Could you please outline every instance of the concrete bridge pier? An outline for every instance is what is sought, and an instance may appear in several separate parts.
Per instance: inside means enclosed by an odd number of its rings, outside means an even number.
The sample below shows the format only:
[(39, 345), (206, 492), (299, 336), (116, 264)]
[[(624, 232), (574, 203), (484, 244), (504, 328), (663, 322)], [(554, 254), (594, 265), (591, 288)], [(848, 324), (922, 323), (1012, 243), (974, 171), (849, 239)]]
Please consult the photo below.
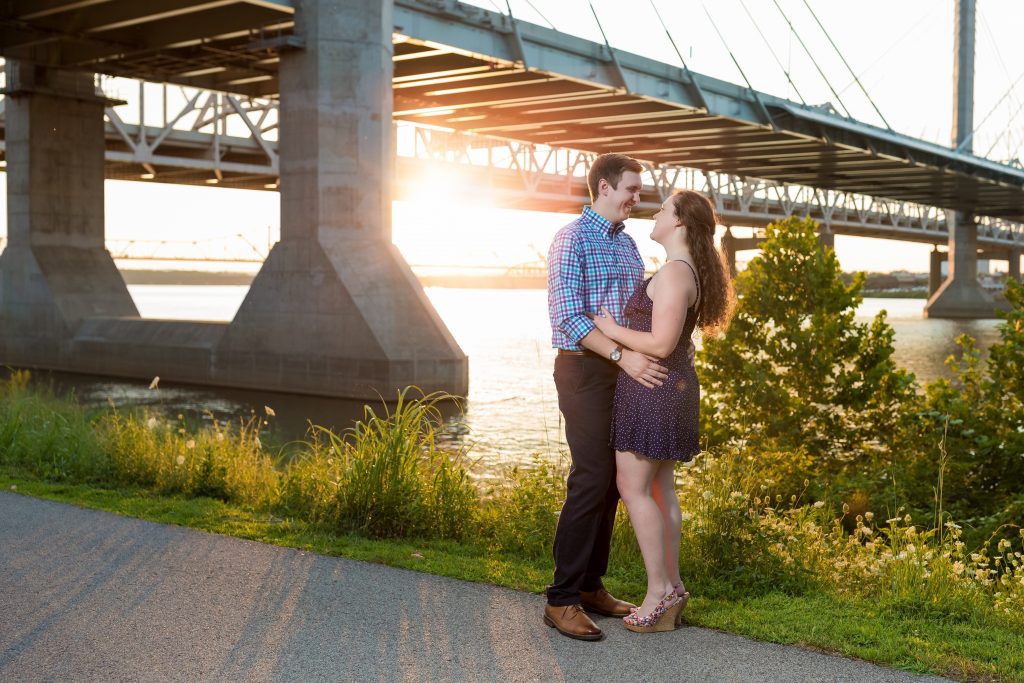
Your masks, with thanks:
[(942, 264), (947, 261), (947, 253), (940, 251), (936, 245), (930, 255), (930, 263), (928, 285), (928, 295), (929, 299), (934, 295), (941, 285), (943, 281), (941, 270)]
[(764, 241), (763, 237), (738, 238), (733, 235), (731, 231), (731, 226), (727, 226), (725, 234), (721, 237), (721, 247), (724, 253), (726, 261), (730, 270), (731, 277), (735, 278), (737, 274), (736, 259), (737, 252), (741, 251), (758, 249)]
[(924, 310), (924, 317), (971, 319), (995, 317), (996, 310), (1005, 307), (1005, 303), (999, 301), (983, 289), (977, 278), (977, 229), (973, 215), (949, 211), (948, 215), (949, 233), (949, 265), (946, 279), (929, 299)]
[(281, 241), (274, 246), (238, 312), (214, 350), (215, 380), (236, 386), (277, 387), (292, 391), (335, 394), (359, 398), (393, 397), (396, 389), (413, 384), (426, 391), (443, 390), (464, 396), (468, 389), (468, 362), (390, 238), (393, 172), (392, 113), (392, 0), (300, 0), (296, 14), (296, 31), (305, 48), (282, 54), (280, 68)]
[(104, 108), (109, 101), (97, 93), (93, 74), (45, 68), (31, 63), (9, 60), (6, 64), (5, 110), (8, 212), (8, 244), (0, 259), (0, 362), (7, 364), (72, 369), (71, 341), (84, 318), (96, 316), (138, 317), (138, 312), (104, 243)]
[(822, 223), (819, 230), (819, 242), (822, 247), (827, 247), (834, 250), (835, 246), (835, 235), (830, 226)]

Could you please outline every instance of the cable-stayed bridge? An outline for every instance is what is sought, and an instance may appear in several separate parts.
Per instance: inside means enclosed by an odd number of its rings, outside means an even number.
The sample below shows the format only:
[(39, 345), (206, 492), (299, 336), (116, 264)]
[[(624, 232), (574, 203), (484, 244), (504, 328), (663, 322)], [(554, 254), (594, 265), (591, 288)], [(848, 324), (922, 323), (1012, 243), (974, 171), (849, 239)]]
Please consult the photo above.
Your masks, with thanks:
[[(400, 194), (447, 169), (472, 178), (497, 205), (576, 211), (585, 199), (582, 178), (594, 154), (621, 151), (646, 162), (648, 186), (642, 208), (649, 209), (676, 186), (705, 190), (714, 197), (726, 224), (756, 226), (789, 214), (808, 214), (822, 221), (825, 241), (837, 232), (950, 245), (951, 275), (929, 305), (950, 315), (990, 315), (969, 282), (978, 247), (1005, 256), (1018, 274), (1024, 215), (1024, 170), (972, 155), (964, 143), (954, 150), (755, 90), (450, 0), (234, 0), (230, 1), (14, 0), (0, 9), (0, 52), (8, 61), (4, 119), (11, 222), (9, 244), (0, 262), (0, 310), (5, 320), (4, 361), (142, 375), (174, 357), (166, 378), (355, 395), (406, 384), (464, 390), (465, 358), (413, 283), (388, 238), (394, 167)], [(282, 195), (282, 240), (273, 250), (234, 322), (223, 327), (141, 320), (103, 249), (102, 177), (279, 189)], [(154, 124), (143, 85), (134, 123), (94, 82), (93, 73), (187, 86), (184, 103)], [(973, 0), (960, 0), (958, 60), (973, 54)], [(958, 141), (970, 137), (967, 69), (958, 70)], [(423, 331), (417, 340), (402, 332), (407, 326)], [(306, 339), (295, 339), (295, 329), (312, 330)], [(27, 285), (46, 281), (45, 292)]]
[[(275, 132), (278, 120), (277, 101), (178, 87), (168, 93), (168, 86), (125, 79), (106, 82), (136, 94), (132, 105), (108, 106), (105, 112), (105, 176), (110, 179), (208, 185), (277, 191), (280, 173)], [(399, 120), (394, 129), (397, 151), (396, 195), (400, 198), (416, 197), (426, 178), (444, 176), (458, 199), (483, 202), (499, 207), (574, 213), (589, 200), (585, 176), (596, 153), (449, 130)], [(788, 216), (810, 216), (821, 223), (826, 234), (852, 235), (946, 245), (949, 235), (945, 210), (934, 206), (686, 167), (644, 162), (645, 189), (633, 215), (642, 217), (652, 214), (675, 189), (694, 189), (712, 196), (724, 225), (759, 227)], [(988, 258), (1007, 259), (1024, 247), (1024, 223), (987, 216), (978, 216), (978, 243)], [(139, 125), (149, 111), (163, 112), (159, 125)], [(178, 95), (179, 108), (168, 110), (169, 95)], [(0, 131), (3, 125), (3, 103), (0, 99)]]

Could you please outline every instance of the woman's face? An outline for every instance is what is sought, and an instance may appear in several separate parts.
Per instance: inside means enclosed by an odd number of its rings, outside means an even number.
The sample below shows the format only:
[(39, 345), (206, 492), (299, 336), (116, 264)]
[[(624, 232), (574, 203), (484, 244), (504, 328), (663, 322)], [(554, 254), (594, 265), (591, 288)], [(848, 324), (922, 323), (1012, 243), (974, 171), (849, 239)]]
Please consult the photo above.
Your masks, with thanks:
[(669, 238), (682, 226), (676, 214), (674, 203), (672, 197), (668, 197), (663, 203), (660, 209), (654, 216), (654, 226), (650, 236), (652, 240), (664, 245)]

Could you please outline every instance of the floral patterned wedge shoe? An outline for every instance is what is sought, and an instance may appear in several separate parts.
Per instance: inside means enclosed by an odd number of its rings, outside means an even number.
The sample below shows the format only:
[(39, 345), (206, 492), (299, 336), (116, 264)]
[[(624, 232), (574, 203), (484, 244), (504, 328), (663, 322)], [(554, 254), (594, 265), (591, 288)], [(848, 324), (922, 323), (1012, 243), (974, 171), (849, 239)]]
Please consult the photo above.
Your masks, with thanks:
[(639, 617), (639, 610), (634, 611), (629, 615), (623, 618), (624, 627), (632, 632), (646, 633), (672, 631), (676, 629), (676, 619), (684, 602), (674, 591), (665, 596), (656, 606), (650, 614), (644, 617)]
[(678, 628), (681, 626), (683, 618), (683, 612), (690, 597), (689, 592), (685, 590), (684, 586), (681, 583), (674, 586), (674, 591), (681, 603), (680, 607), (676, 613), (675, 620), (675, 627)]

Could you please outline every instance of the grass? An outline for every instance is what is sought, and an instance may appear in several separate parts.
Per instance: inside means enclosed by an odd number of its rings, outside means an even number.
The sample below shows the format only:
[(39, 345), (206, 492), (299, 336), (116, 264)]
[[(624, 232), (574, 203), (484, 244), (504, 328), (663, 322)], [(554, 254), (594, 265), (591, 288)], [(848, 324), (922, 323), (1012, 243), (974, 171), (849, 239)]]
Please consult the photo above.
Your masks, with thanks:
[[(1024, 681), (1024, 632), (984, 619), (951, 619), (926, 611), (910, 612), (865, 599), (839, 598), (822, 593), (792, 594), (771, 591), (752, 595), (732, 594), (725, 585), (695, 595), (687, 611), (687, 620), (692, 624), (768, 641), (823, 650), (916, 672), (931, 672), (966, 681)], [(16, 489), (18, 493), (142, 519), (319, 553), (537, 593), (538, 597), (551, 575), (550, 560), (499, 552), (476, 543), (434, 539), (371, 539), (352, 533), (338, 533), (319, 525), (291, 518), (281, 518), (267, 512), (213, 498), (160, 494), (138, 486), (103, 486), (43, 481), (20, 468), (0, 465), (0, 490)], [(613, 593), (635, 600), (642, 599), (643, 578), (615, 556), (606, 582)]]
[[(88, 411), (45, 390), (30, 388), (26, 373), (16, 373), (0, 387), (0, 486), (23, 493), (151, 520), (269, 543), (540, 593), (551, 575), (550, 547), (564, 490), (564, 466), (544, 461), (504, 472), (489, 489), (469, 479), (462, 454), (445, 452), (434, 442), (439, 396), (413, 398), (402, 392), (396, 405), (377, 412), (367, 407), (363, 420), (341, 435), (315, 428), (307, 441), (276, 452), (260, 441), (265, 419), (196, 425), (139, 411)], [(695, 598), (688, 616), (692, 623), (762, 639), (823, 649), (917, 671), (932, 671), (968, 680), (1024, 681), (1024, 532), (1008, 527), (972, 553), (960, 539), (960, 529), (949, 521), (943, 530), (915, 526), (909, 515), (876, 523), (870, 511), (834, 513), (830, 503), (805, 499), (804, 492), (778, 491), (742, 458), (726, 453), (706, 454), (680, 473), (679, 490), (683, 506), (682, 571)], [(632, 531), (620, 509), (607, 585), (615, 594), (637, 601), (645, 590), (643, 567)]]

